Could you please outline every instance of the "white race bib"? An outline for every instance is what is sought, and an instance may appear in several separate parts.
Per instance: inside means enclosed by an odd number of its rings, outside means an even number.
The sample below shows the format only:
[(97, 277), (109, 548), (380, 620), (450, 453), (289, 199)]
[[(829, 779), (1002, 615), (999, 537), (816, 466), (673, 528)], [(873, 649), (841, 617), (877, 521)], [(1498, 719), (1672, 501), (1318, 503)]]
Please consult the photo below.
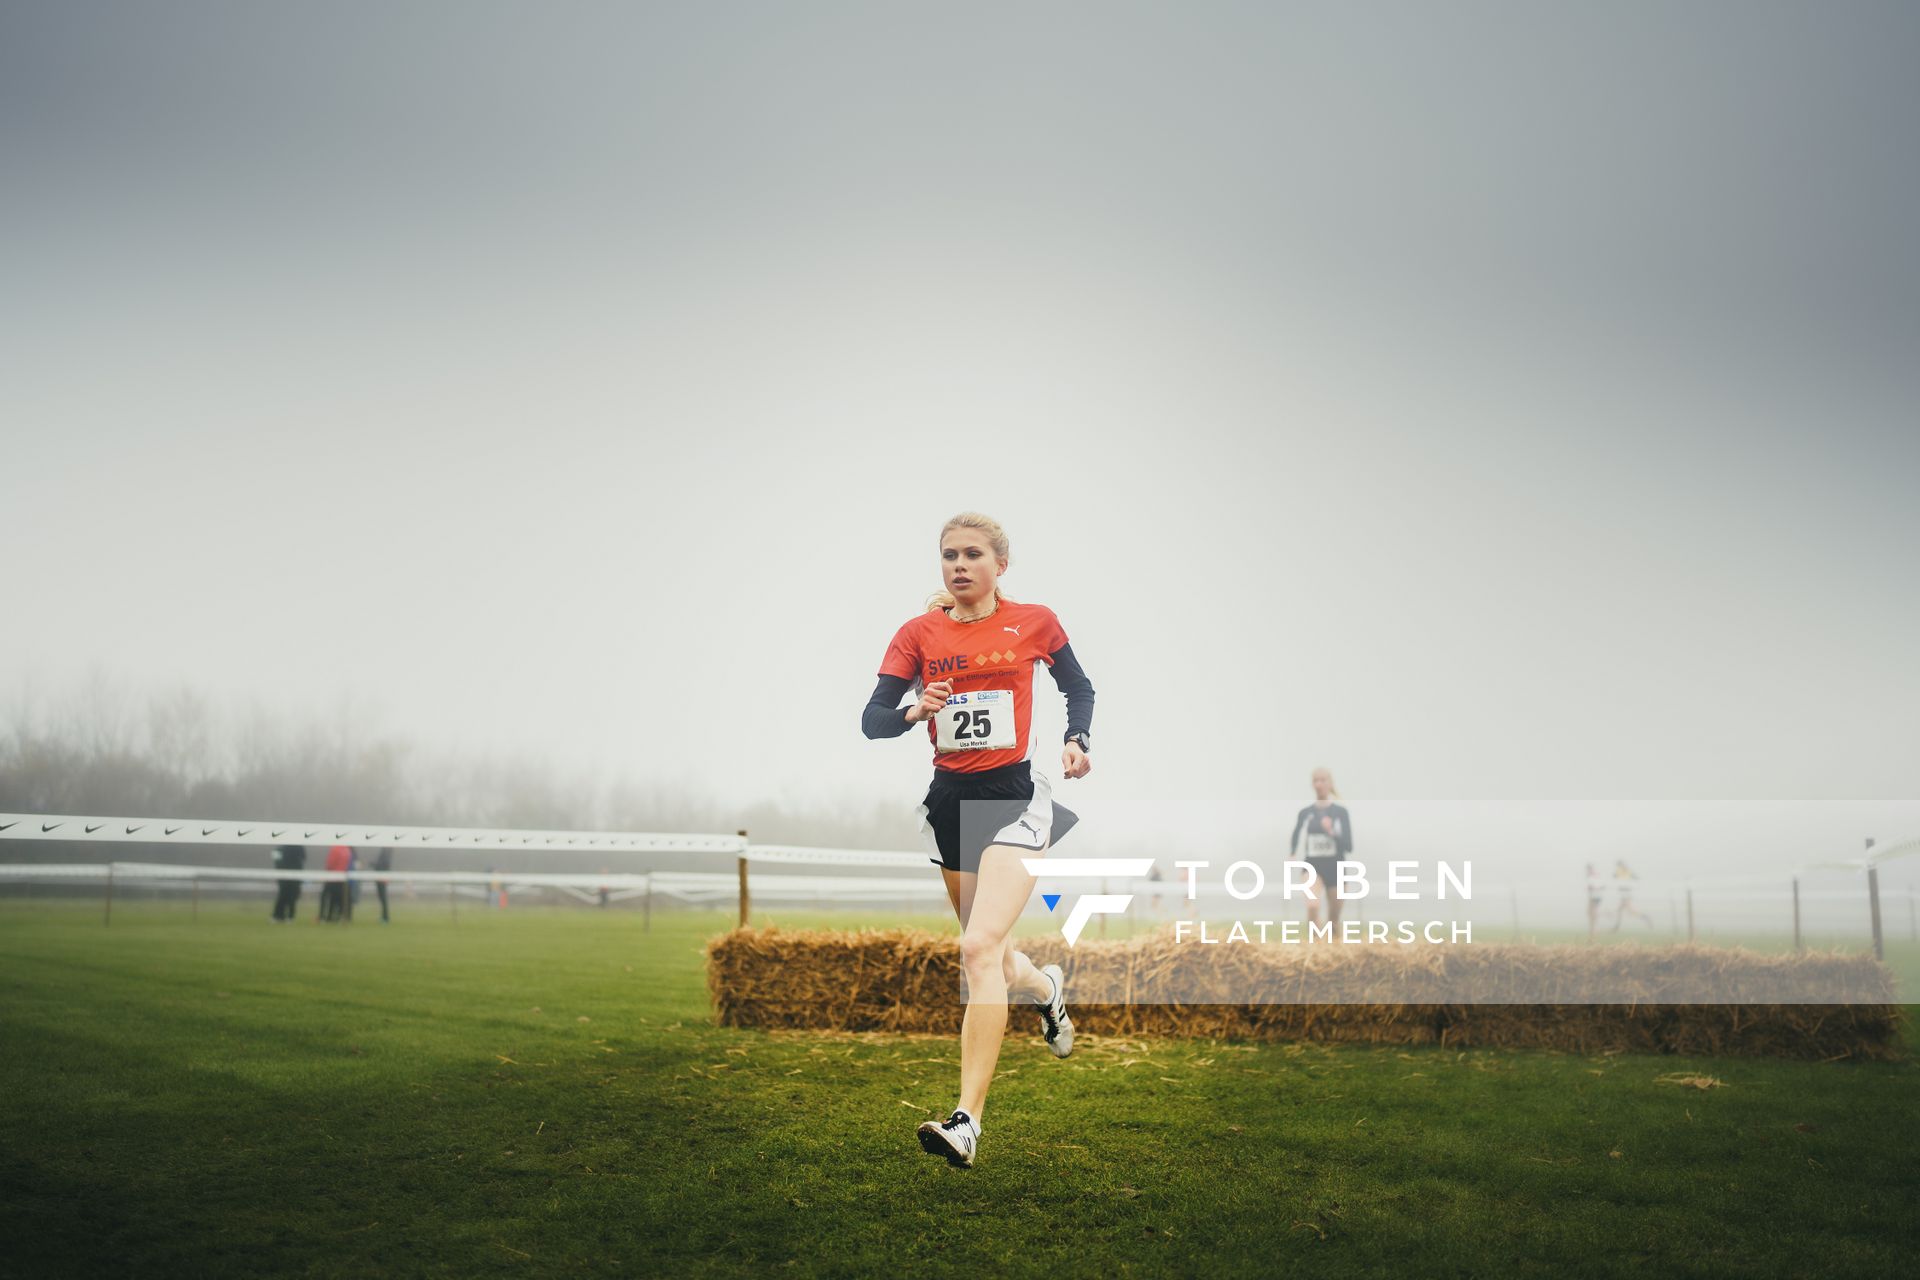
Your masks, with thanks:
[(1015, 746), (1014, 695), (1011, 690), (987, 689), (953, 694), (935, 716), (936, 751), (940, 753), (988, 749), (1005, 749)]
[(1331, 858), (1337, 854), (1337, 844), (1333, 837), (1319, 832), (1307, 832), (1305, 842), (1305, 855), (1309, 858)]

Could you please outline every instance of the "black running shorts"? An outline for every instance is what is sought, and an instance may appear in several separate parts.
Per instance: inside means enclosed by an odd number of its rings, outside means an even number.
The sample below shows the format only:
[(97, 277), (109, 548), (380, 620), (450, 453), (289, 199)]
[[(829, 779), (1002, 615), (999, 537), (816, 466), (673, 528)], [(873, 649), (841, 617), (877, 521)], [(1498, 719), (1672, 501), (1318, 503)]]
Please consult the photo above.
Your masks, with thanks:
[(1315, 892), (1327, 897), (1333, 896), (1337, 885), (1337, 868), (1341, 859), (1336, 856), (1307, 858), (1307, 862), (1316, 874), (1318, 882), (1315, 887)]
[(922, 830), (932, 861), (950, 870), (977, 873), (982, 852), (990, 845), (1008, 845), (1040, 852), (1057, 842), (1078, 822), (1077, 815), (1052, 800), (1050, 780), (1043, 774), (1034, 774), (1027, 760), (971, 774), (937, 769), (921, 808)]

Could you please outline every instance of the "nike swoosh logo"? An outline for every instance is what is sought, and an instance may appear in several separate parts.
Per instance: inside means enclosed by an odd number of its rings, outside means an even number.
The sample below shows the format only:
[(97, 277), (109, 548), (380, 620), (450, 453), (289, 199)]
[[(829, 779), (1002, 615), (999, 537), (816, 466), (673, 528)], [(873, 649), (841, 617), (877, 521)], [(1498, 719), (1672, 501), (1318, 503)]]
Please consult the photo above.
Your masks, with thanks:
[(55, 829), (59, 826), (64, 824), (58, 823), (53, 824), (43, 824), (41, 829), (43, 833), (48, 833)]
[(90, 834), (106, 824), (102, 823), (84, 827), (85, 833)]

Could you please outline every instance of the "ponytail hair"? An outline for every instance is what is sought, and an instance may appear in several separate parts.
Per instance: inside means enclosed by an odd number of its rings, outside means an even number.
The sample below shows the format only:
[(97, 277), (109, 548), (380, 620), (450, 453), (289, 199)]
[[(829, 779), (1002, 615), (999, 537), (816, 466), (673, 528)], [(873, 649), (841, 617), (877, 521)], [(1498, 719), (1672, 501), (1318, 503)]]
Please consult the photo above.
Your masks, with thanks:
[[(944, 541), (946, 534), (957, 528), (977, 529), (985, 534), (996, 558), (1003, 561), (1010, 561), (1010, 542), (1003, 528), (992, 518), (976, 512), (963, 512), (950, 519), (942, 528), (937, 546)], [(958, 603), (949, 591), (940, 588), (927, 598), (926, 610), (930, 612), (952, 609)], [(1000, 603), (1013, 603), (995, 582), (994, 595)]]

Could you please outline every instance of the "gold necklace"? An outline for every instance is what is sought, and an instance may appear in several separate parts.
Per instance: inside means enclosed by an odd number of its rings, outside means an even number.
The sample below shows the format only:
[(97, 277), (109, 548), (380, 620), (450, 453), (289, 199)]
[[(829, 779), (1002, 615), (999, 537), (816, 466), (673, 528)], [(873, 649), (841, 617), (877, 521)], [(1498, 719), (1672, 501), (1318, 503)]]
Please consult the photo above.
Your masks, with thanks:
[(983, 620), (997, 612), (1000, 602), (999, 598), (996, 593), (992, 607), (984, 613), (971, 617), (962, 617), (950, 611), (949, 615), (952, 620), (958, 623), (971, 623)]

